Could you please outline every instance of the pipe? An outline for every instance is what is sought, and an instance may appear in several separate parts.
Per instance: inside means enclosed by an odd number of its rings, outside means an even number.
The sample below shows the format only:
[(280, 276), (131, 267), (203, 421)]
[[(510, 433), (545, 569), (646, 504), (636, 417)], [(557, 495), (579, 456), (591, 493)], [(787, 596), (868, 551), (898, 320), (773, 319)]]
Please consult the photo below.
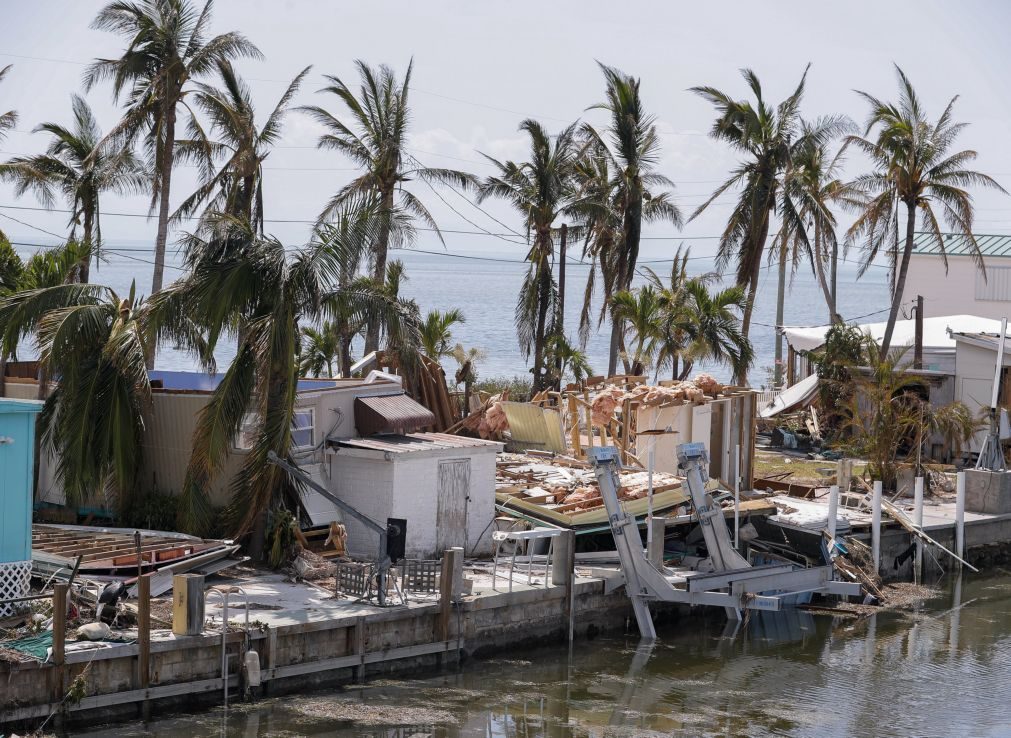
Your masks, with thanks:
[(965, 516), (966, 486), (965, 471), (959, 471), (956, 477), (956, 504), (955, 521), (956, 525), (955, 532), (956, 537), (955, 546), (955, 553), (961, 558), (965, 558), (965, 540), (964, 536)]
[(828, 519), (828, 530), (830, 541), (830, 545), (834, 545), (834, 540), (836, 536), (838, 507), (839, 497), (839, 485), (832, 485), (830, 489)]
[(873, 483), (872, 504), (872, 553), (874, 569), (876, 574), (880, 572), (881, 518), (882, 483), (880, 480)]
[[(914, 479), (914, 524), (922, 533), (923, 523), (923, 513), (924, 479), (921, 475)], [(923, 545), (922, 540), (918, 537), (916, 541), (914, 572), (914, 581), (919, 585), (922, 575), (923, 551)]]

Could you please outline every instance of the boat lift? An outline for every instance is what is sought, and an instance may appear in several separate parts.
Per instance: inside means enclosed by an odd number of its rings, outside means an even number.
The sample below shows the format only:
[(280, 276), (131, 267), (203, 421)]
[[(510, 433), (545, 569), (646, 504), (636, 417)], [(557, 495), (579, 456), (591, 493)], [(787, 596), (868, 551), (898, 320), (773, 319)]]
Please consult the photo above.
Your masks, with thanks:
[(859, 583), (835, 581), (833, 565), (799, 568), (787, 563), (752, 567), (734, 547), (721, 509), (706, 490), (703, 473), (710, 459), (703, 443), (685, 443), (677, 447), (679, 465), (685, 474), (695, 516), (700, 523), (709, 557), (704, 563), (707, 571), (659, 568), (649, 561), (645, 554), (635, 517), (625, 512), (618, 498), (620, 459), (615, 447), (599, 447), (587, 449), (607, 512), (621, 566), (621, 573), (643, 640), (656, 640), (656, 634), (648, 604), (652, 600), (667, 602), (723, 607), (731, 619), (740, 620), (743, 609), (779, 611), (791, 596), (814, 592), (838, 595), (861, 595)]

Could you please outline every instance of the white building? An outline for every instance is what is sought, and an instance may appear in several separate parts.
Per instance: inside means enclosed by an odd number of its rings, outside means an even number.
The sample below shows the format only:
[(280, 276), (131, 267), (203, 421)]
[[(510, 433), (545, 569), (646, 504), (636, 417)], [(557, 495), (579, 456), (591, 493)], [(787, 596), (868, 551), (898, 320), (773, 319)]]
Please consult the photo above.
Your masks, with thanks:
[[(496, 454), (503, 449), (500, 443), (437, 433), (410, 433), (343, 439), (331, 443), (332, 452), (327, 454), (331, 490), (340, 498), (380, 524), (385, 524), (388, 517), (407, 520), (406, 553), (407, 558), (433, 559), (439, 557), (446, 548), (461, 546), (467, 556), (490, 553), (492, 549), (492, 526), (495, 516), (495, 474)], [(375, 557), (378, 540), (376, 534), (354, 519), (345, 516), (350, 554), (367, 558)]]
[(981, 270), (972, 256), (974, 252), (967, 237), (960, 234), (944, 234), (944, 252), (947, 257), (947, 271), (941, 256), (941, 248), (932, 234), (918, 233), (915, 238), (903, 294), (903, 305), (910, 306), (918, 295), (924, 297), (924, 317), (931, 317), (960, 314), (969, 314), (991, 319), (998, 319), (1011, 313), (1011, 235), (976, 235), (976, 241), (982, 254), (985, 271)]
[[(999, 326), (996, 332), (978, 332), (954, 333), (952, 337), (956, 342), (956, 370), (955, 399), (964, 403), (976, 417), (986, 417), (991, 403), (999, 340)], [(1011, 407), (1011, 341), (1007, 341), (1003, 358), (997, 407), (1006, 409)], [(978, 452), (988, 428), (984, 427), (978, 431), (971, 446), (971, 452)]]

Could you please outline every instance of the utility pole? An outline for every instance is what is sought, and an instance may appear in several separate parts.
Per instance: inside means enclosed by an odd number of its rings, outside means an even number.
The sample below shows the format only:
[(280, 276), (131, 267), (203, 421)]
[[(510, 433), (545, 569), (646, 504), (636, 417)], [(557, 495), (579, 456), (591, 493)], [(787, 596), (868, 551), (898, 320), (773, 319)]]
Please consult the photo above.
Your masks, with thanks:
[(787, 253), (787, 241), (785, 235), (781, 237), (779, 255), (779, 277), (777, 297), (775, 359), (774, 379), (776, 387), (781, 387), (783, 383), (783, 337), (782, 328), (784, 321), (784, 311)]

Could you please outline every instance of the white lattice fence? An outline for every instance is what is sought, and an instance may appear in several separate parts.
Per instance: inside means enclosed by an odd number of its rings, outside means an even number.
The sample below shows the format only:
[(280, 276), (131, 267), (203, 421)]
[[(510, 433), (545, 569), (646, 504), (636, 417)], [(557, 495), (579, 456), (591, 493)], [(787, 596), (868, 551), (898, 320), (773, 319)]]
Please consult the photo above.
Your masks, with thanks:
[[(0, 602), (14, 598), (24, 597), (28, 594), (32, 567), (30, 560), (29, 561), (10, 562), (0, 563)], [(0, 604), (0, 617), (5, 617), (14, 614), (17, 610), (24, 609), (17, 603), (11, 604)]]

